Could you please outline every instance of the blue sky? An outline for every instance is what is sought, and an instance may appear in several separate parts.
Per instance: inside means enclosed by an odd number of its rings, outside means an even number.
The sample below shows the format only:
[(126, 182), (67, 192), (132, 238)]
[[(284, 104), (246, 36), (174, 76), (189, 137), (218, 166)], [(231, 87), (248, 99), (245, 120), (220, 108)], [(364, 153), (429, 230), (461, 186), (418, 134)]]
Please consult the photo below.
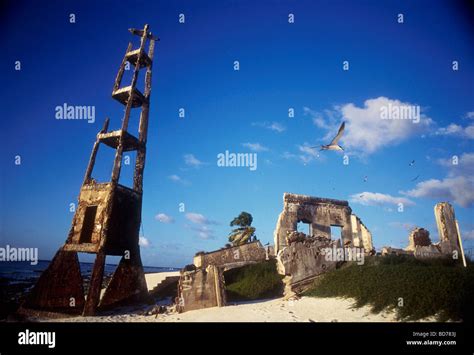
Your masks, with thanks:
[[(118, 129), (124, 108), (111, 98), (113, 82), (131, 34), (126, 29), (147, 23), (160, 39), (155, 52), (147, 157), (144, 182), (142, 256), (145, 265), (179, 267), (191, 262), (195, 251), (216, 249), (226, 244), (230, 221), (243, 210), (252, 213), (260, 241), (273, 243), (273, 231), (283, 204), (283, 192), (289, 192), (349, 200), (353, 210), (372, 232), (375, 246), (407, 246), (409, 229), (416, 225), (429, 229), (433, 242), (439, 240), (432, 208), (437, 201), (449, 201), (454, 205), (466, 248), (474, 245), (474, 50), (472, 46), (474, 31), (461, 4), (449, 1), (357, 1), (352, 2), (326, 1), (210, 1), (136, 2), (47, 1), (38, 6), (33, 1), (9, 2), (2, 14), (1, 96), (2, 100), (1, 138), (4, 145), (1, 157), (0, 222), (1, 245), (38, 247), (41, 259), (49, 259), (65, 240), (73, 217), (68, 205), (76, 201), (94, 139), (106, 116), (111, 117), (111, 129)], [(381, 107), (389, 105), (418, 105), (421, 109), (421, 121), (382, 120), (377, 115)], [(62, 104), (95, 106), (96, 122), (55, 119), (55, 107)], [(217, 154), (227, 151), (238, 153), (257, 153), (258, 169), (217, 167)], [(341, 142), (350, 164), (343, 165), (343, 153), (314, 151), (307, 147), (327, 143), (344, 120), (347, 128)], [(112, 165), (111, 152), (101, 149), (95, 176), (108, 179)], [(130, 178), (131, 166), (124, 166), (123, 175)], [(185, 118), (179, 118), (178, 109), (185, 108)], [(185, 14), (185, 24), (177, 21), (180, 13)], [(288, 23), (288, 13), (294, 14), (295, 23)], [(21, 165), (14, 165), (16, 155), (21, 156)], [(399, 201), (405, 205), (402, 213), (397, 211)], [(296, 117), (288, 117), (288, 109), (293, 108)], [(458, 156), (459, 165), (452, 165), (452, 157)], [(397, 23), (399, 13), (404, 15), (404, 23)], [(15, 70), (15, 61), (21, 61), (21, 70)], [(343, 61), (349, 61), (349, 70), (343, 70)], [(234, 70), (234, 61), (239, 61), (240, 70)], [(453, 70), (453, 61), (458, 61), (458, 70)], [(69, 23), (71, 12), (77, 22)], [(179, 212), (180, 203), (184, 203), (185, 211)]]

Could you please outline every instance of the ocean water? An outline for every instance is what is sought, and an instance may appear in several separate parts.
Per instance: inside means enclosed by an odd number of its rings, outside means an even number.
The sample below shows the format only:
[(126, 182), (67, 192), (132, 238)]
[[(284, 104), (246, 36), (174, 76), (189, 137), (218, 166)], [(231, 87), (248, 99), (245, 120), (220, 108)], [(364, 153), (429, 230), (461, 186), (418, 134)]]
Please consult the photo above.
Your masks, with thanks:
[[(28, 282), (35, 282), (41, 274), (49, 265), (50, 261), (40, 260), (37, 265), (31, 265), (30, 262), (0, 262), (0, 277), (2, 285), (11, 285)], [(93, 263), (80, 262), (81, 273), (84, 278), (89, 278), (91, 274), (93, 266)], [(150, 267), (144, 266), (145, 273), (153, 273), (179, 270), (179, 269), (164, 267)], [(105, 264), (104, 276), (111, 276), (118, 265)]]

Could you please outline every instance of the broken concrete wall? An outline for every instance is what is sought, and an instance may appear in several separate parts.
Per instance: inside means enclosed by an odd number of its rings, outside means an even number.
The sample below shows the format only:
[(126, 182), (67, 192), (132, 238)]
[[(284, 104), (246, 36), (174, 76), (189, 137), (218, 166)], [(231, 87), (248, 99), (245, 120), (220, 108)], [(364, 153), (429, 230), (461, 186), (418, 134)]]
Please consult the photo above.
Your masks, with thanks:
[(225, 290), (225, 283), (222, 269), (214, 265), (210, 265), (205, 269), (200, 269), (189, 271), (182, 270), (178, 286), (178, 296), (176, 301), (178, 313), (192, 310), (213, 307), (221, 307), (226, 305)]
[(366, 253), (370, 253), (374, 250), (372, 238), (372, 234), (371, 233), (364, 224), (360, 223), (361, 230), (361, 234), (360, 238), (362, 241), (362, 245), (360, 246), (364, 248)]
[(254, 242), (248, 243), (243, 245), (219, 250), (213, 252), (197, 254), (194, 258), (194, 265), (198, 268), (205, 268), (209, 265), (213, 265), (226, 268), (227, 269), (234, 267), (239, 267), (250, 263), (263, 261), (267, 259), (267, 252), (258, 240)]
[(435, 205), (434, 210), (435, 217), (437, 225), (439, 236), (439, 244), (442, 254), (451, 254), (455, 251), (460, 252), (459, 244), (458, 239), (458, 231), (457, 231), (455, 214), (452, 205), (446, 202), (442, 202)]
[(423, 228), (421, 228), (417, 227), (410, 232), (409, 239), (409, 244), (405, 249), (405, 250), (410, 251), (414, 251), (417, 245), (418, 246), (429, 246), (432, 244), (429, 235), (429, 231)]
[(286, 241), (287, 232), (296, 231), (298, 222), (309, 223), (312, 236), (331, 239), (331, 226), (338, 226), (342, 227), (342, 238), (344, 245), (352, 245), (351, 209), (346, 201), (314, 197), (310, 196), (285, 193), (283, 197), (284, 206), (282, 211), (279, 216), (274, 234), (275, 246), (275, 254), (287, 246)]
[(404, 250), (387, 247), (382, 248), (382, 254), (395, 254), (399, 255), (404, 254), (412, 255), (421, 259), (425, 258), (448, 257), (458, 257), (462, 251), (459, 242), (459, 233), (453, 207), (447, 201), (434, 205), (434, 212), (439, 234), (439, 242), (434, 244), (431, 241), (428, 230), (418, 227), (411, 231), (409, 237), (409, 244)]
[(363, 247), (363, 243), (362, 241), (360, 221), (358, 217), (352, 213), (351, 218), (351, 224), (353, 239), (353, 246), (358, 247)]
[(405, 255), (412, 255), (413, 253), (409, 251), (404, 250), (404, 249), (389, 247), (386, 246), (381, 249), (381, 255), (398, 255), (396, 256)]
[(317, 276), (335, 268), (337, 263), (336, 261), (326, 260), (326, 248), (341, 247), (340, 240), (331, 241), (326, 238), (309, 237), (304, 241), (298, 240), (293, 238), (294, 242), (290, 240), (289, 244), (280, 251), (277, 256), (277, 267), (279, 273), (286, 276), (284, 280), (286, 285), (285, 294), (292, 292), (300, 292), (312, 283)]

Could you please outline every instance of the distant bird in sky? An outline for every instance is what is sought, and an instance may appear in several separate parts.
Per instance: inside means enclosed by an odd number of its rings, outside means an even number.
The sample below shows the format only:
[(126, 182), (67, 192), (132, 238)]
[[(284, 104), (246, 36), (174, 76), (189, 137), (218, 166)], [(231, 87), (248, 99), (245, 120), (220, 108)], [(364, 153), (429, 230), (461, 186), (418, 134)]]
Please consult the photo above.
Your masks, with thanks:
[[(333, 139), (328, 145), (322, 145), (320, 146), (320, 150), (330, 150), (343, 151), (343, 149), (338, 143), (339, 139), (342, 137), (344, 130), (345, 126), (345, 122), (342, 122), (337, 134)], [(310, 147), (313, 148), (317, 148), (317, 146), (313, 146), (315, 147)]]
[(418, 179), (419, 175), (416, 176), (416, 177), (411, 180), (412, 181), (414, 181)]
[(415, 160), (412, 160), (409, 164), (409, 166), (413, 166), (415, 164)]
[(368, 177), (366, 175), (364, 178), (364, 182), (367, 182), (368, 181)]

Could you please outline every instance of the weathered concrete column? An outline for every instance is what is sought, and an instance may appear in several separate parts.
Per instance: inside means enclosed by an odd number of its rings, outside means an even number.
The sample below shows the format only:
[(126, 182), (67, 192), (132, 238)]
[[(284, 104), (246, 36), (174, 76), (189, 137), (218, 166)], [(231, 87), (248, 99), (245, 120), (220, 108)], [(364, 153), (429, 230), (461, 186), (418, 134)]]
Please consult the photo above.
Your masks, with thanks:
[(297, 229), (297, 214), (294, 212), (290, 212), (287, 207), (280, 213), (276, 226), (276, 228), (274, 233), (275, 255), (287, 245), (286, 240), (287, 231), (293, 231)]
[(342, 230), (342, 234), (343, 246), (352, 246), (353, 244), (353, 238), (351, 224), (351, 208), (347, 207), (343, 209), (342, 215), (343, 221)]
[(356, 247), (363, 247), (361, 232), (360, 220), (358, 219), (356, 215), (352, 214), (351, 217), (351, 224), (353, 240), (353, 245)]
[(442, 202), (435, 205), (434, 210), (435, 217), (437, 225), (439, 236), (439, 243), (441, 250), (442, 254), (451, 254), (455, 251), (459, 252), (458, 235), (456, 225), (456, 220), (454, 210), (452, 206), (447, 202)]
[(373, 250), (373, 245), (371, 232), (362, 224), (361, 225), (361, 231), (362, 241), (362, 245), (365, 250), (365, 252), (369, 252)]

